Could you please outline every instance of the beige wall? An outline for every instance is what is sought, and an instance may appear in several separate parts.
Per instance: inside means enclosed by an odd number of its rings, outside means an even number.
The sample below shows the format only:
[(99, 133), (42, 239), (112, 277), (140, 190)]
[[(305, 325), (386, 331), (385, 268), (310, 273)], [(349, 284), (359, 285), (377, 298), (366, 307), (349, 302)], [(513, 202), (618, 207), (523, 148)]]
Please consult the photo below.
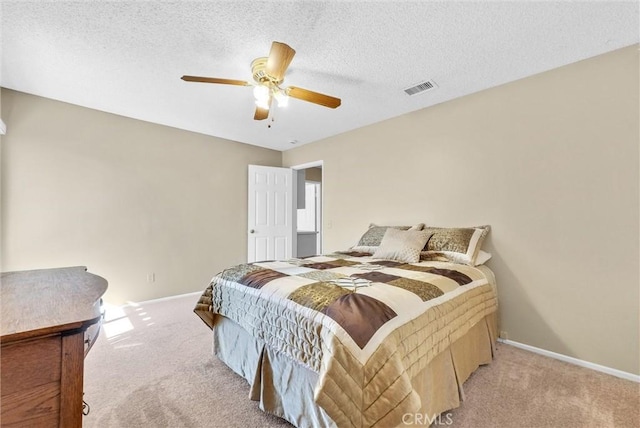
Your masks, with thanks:
[[(247, 164), (281, 166), (281, 152), (256, 147), (148, 123), (3, 89), (2, 94), (2, 116), (9, 130), (2, 142), (2, 267), (4, 271), (86, 264), (90, 271), (103, 276), (109, 281), (108, 302), (119, 303), (128, 300), (136, 301), (202, 290), (214, 274), (226, 267), (246, 260)], [(148, 282), (146, 276), (155, 272), (155, 282)]]
[(322, 168), (318, 167), (311, 167), (313, 168), (309, 168), (305, 169), (305, 179), (309, 181), (314, 181), (321, 182), (322, 180)]
[(325, 250), (343, 249), (354, 244), (370, 222), (402, 224), (418, 222), (455, 226), (491, 224), (493, 228), (488, 248), (494, 255), (488, 265), (496, 271), (499, 288), (501, 327), (512, 340), (636, 374), (640, 373), (638, 328), (639, 316), (639, 85), (638, 46), (634, 46), (472, 95), (284, 152), (283, 165), (289, 166), (323, 159)]

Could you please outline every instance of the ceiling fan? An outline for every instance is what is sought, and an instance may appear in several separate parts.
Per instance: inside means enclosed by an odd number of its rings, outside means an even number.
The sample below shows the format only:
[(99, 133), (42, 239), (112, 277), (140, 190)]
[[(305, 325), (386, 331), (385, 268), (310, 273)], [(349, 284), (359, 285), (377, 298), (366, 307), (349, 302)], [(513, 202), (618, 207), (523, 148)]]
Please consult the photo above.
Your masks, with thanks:
[(260, 57), (252, 61), (251, 68), (254, 82), (239, 80), (184, 75), (181, 79), (185, 81), (234, 85), (243, 86), (254, 86), (253, 92), (256, 101), (255, 120), (265, 120), (269, 115), (269, 111), (274, 97), (279, 106), (286, 106), (289, 97), (298, 99), (334, 109), (341, 105), (341, 99), (294, 86), (281, 87), (285, 73), (295, 54), (295, 50), (286, 44), (274, 41), (268, 57)]

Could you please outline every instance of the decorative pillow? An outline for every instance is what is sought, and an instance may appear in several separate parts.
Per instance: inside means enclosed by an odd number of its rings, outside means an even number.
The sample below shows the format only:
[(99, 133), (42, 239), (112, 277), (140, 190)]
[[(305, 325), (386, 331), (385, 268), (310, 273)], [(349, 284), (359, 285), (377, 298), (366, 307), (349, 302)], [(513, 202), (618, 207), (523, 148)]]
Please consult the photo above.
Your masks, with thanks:
[(420, 257), (420, 252), (432, 235), (432, 232), (427, 232), (415, 230), (403, 230), (392, 228), (388, 228), (385, 233), (380, 245), (373, 255), (374, 258), (387, 259), (408, 263), (415, 263), (419, 261)]
[(428, 227), (423, 230), (433, 234), (423, 249), (421, 256), (421, 260), (446, 260), (469, 265), (474, 265), (481, 264), (476, 261), (483, 242), (490, 230), (489, 225), (466, 228), (442, 228)]
[(374, 253), (380, 245), (387, 229), (391, 228), (401, 230), (422, 230), (424, 226), (423, 222), (413, 226), (381, 226), (371, 223), (368, 230), (363, 234), (356, 246), (352, 247), (350, 251)]

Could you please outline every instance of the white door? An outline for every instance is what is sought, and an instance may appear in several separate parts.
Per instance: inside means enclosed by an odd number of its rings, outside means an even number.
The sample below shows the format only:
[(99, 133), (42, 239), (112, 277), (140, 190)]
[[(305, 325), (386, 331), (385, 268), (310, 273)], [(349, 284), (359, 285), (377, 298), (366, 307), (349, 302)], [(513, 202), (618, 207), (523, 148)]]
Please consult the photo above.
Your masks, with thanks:
[(293, 214), (294, 170), (283, 168), (249, 165), (248, 198), (248, 262), (271, 260), (282, 260), (292, 258), (294, 241), (295, 218)]

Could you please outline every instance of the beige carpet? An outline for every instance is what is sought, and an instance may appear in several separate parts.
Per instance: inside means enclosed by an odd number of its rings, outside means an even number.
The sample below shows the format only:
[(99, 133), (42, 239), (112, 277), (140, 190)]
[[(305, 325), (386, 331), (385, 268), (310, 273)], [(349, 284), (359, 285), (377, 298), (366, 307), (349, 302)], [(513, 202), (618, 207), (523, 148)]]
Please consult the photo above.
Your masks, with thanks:
[[(211, 354), (212, 342), (210, 331), (192, 311), (198, 296), (186, 296), (178, 298), (130, 307), (120, 313), (116, 310), (108, 310), (108, 318), (114, 318), (105, 323), (100, 337), (85, 361), (85, 399), (91, 407), (89, 415), (84, 417), (84, 427), (177, 427), (291, 427), (288, 423), (259, 410), (257, 403), (248, 399), (249, 387), (245, 380), (232, 372)], [(507, 345), (498, 345), (497, 355), (493, 363), (478, 370), (465, 384), (466, 400), (461, 407), (440, 417), (440, 426), (485, 428), (490, 427), (640, 427), (640, 385), (517, 349)]]

